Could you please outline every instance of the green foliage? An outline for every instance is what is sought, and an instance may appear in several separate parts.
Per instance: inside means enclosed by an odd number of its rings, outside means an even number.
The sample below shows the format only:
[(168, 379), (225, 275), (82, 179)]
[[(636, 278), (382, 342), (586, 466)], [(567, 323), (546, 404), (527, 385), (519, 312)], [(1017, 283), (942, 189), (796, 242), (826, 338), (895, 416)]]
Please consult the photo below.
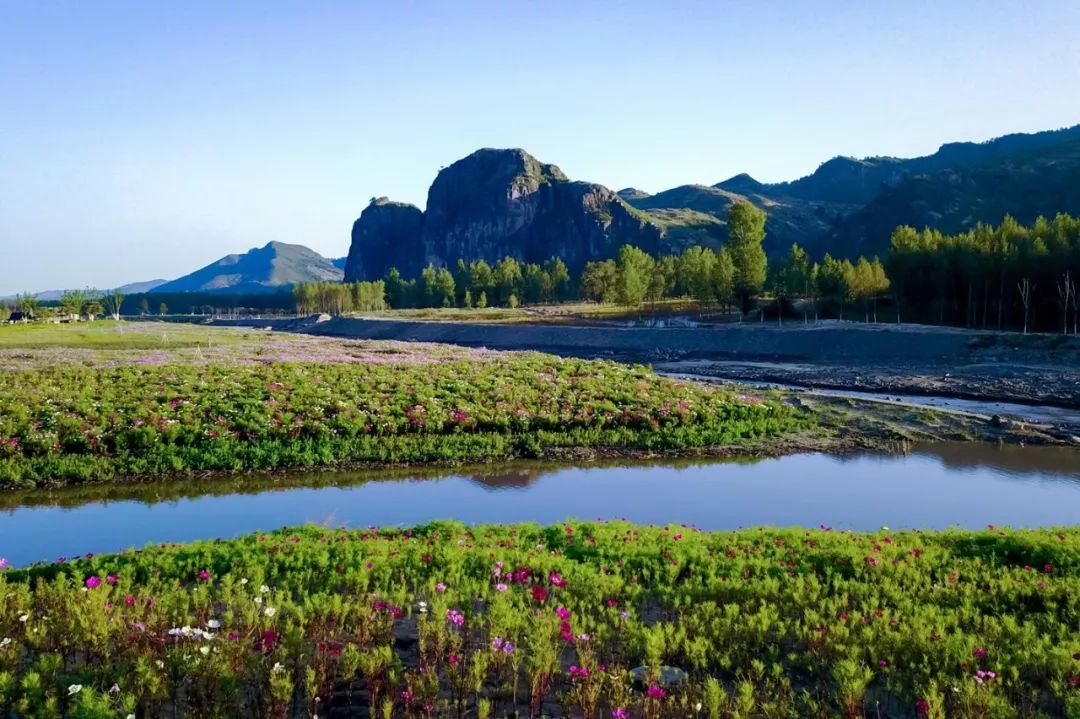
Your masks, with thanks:
[(360, 462), (418, 462), (534, 456), (547, 447), (631, 447), (665, 451), (735, 443), (788, 430), (805, 421), (786, 407), (741, 399), (730, 392), (662, 378), (644, 368), (597, 361), (565, 360), (538, 354), (518, 354), (489, 359), (416, 364), (405, 358), (394, 364), (291, 362), (188, 366), (171, 364), (93, 368), (73, 364), (0, 373), (0, 487), (106, 481), (118, 476), (150, 477), (203, 470), (228, 471), (318, 466)]
[(628, 245), (624, 245), (619, 249), (617, 268), (616, 295), (618, 302), (624, 306), (635, 307), (641, 304), (647, 295), (654, 274), (655, 262), (651, 256), (638, 248)]
[(354, 311), (377, 311), (386, 309), (386, 298), (388, 293), (384, 280), (370, 282), (340, 283), (332, 282), (315, 282), (294, 284), (292, 288), (295, 308), (298, 314), (324, 313), (338, 315)]
[[(183, 545), (152, 545), (136, 552), (97, 556), (0, 573), (0, 711), (6, 716), (166, 716), (293, 717), (342, 713), (360, 697), (381, 714), (420, 716), (447, 700), (439, 715), (498, 716), (556, 705), (573, 715), (684, 717), (872, 717), (876, 700), (891, 714), (917, 719), (1075, 716), (1080, 678), (1080, 529), (864, 533), (765, 528), (711, 533), (681, 527), (574, 521), (554, 526), (430, 524), (417, 527), (353, 531), (312, 526)], [(686, 672), (679, 683), (664, 683), (664, 665)], [(649, 679), (633, 686), (629, 670), (643, 666)]]
[[(1080, 307), (1075, 294), (1076, 278), (1080, 276), (1080, 220), (1061, 213), (1050, 220), (1040, 217), (1030, 226), (1022, 226), (1008, 214), (997, 227), (979, 224), (969, 231), (950, 236), (929, 228), (919, 231), (904, 225), (893, 230), (886, 266), (903, 317), (910, 321), (947, 323), (973, 327), (1020, 328), (1029, 317), (1036, 327), (1076, 333), (1080, 324)], [(1019, 289), (1026, 282), (1031, 291), (1026, 301)]]
[(762, 244), (765, 237), (765, 213), (755, 206), (747, 202), (736, 202), (730, 207), (728, 215), (728, 247), (734, 267), (734, 290), (742, 297), (743, 311), (747, 312), (749, 299), (763, 288), (767, 274), (767, 260)]

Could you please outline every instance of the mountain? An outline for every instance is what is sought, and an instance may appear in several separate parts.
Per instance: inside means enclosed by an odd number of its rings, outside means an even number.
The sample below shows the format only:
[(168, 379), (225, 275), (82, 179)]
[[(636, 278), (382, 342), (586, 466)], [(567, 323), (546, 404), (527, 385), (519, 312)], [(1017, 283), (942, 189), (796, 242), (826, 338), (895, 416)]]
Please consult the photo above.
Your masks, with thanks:
[(721, 222), (732, 201), (748, 200), (767, 212), (765, 249), (772, 257), (784, 253), (796, 241), (818, 256), (828, 252), (838, 256), (884, 253), (896, 225), (931, 226), (946, 232), (963, 231), (979, 222), (998, 223), (1007, 212), (1023, 223), (1031, 223), (1039, 214), (1080, 213), (1080, 193), (1076, 192), (1080, 175), (1080, 124), (1071, 128), (1028, 134), (1012, 134), (982, 143), (964, 142), (944, 144), (933, 154), (917, 158), (873, 157), (869, 158), (835, 157), (821, 164), (813, 174), (790, 182), (766, 184), (743, 173), (712, 186), (686, 185), (652, 195), (626, 196), (628, 203), (651, 213), (707, 212)]
[(395, 266), (406, 276), (415, 276), (426, 263), (449, 265), (459, 258), (483, 259), (492, 264), (506, 255), (527, 262), (540, 262), (559, 255), (572, 271), (579, 271), (589, 259), (612, 256), (622, 244), (631, 243), (653, 252), (662, 248), (663, 226), (646, 213), (635, 209), (607, 187), (591, 183), (571, 181), (557, 166), (542, 163), (522, 149), (482, 149), (440, 170), (429, 190), (426, 210), (382, 198), (372, 201), (354, 224), (345, 277), (348, 281), (381, 277), (390, 266)]
[(161, 278), (147, 281), (130, 283), (116, 288), (125, 295), (141, 294), (149, 292), (167, 283), (169, 281)]
[(207, 266), (173, 281), (162, 284), (152, 289), (153, 293), (210, 292), (249, 294), (274, 291), (284, 286), (306, 281), (341, 281), (343, 273), (332, 261), (303, 246), (271, 241), (263, 247), (250, 250), (244, 254), (227, 256)]
[(835, 157), (823, 163), (811, 174), (789, 182), (763, 183), (744, 173), (711, 185), (683, 185), (653, 194), (631, 187), (614, 192), (599, 184), (571, 181), (557, 166), (543, 163), (521, 149), (482, 149), (440, 171), (430, 189), (425, 209), (383, 198), (373, 201), (354, 223), (350, 251), (344, 268), (346, 279), (373, 279), (395, 266), (406, 276), (416, 276), (427, 263), (449, 265), (459, 258), (495, 261), (506, 255), (536, 263), (558, 254), (576, 272), (589, 260), (612, 257), (622, 243), (631, 243), (651, 252), (678, 252), (694, 244), (718, 247), (726, 240), (726, 215), (733, 202), (751, 202), (767, 214), (765, 248), (770, 257), (783, 256), (796, 241), (818, 258), (826, 252), (847, 257), (885, 253), (892, 230), (898, 225), (931, 226), (953, 233), (981, 223), (999, 223), (1006, 212), (1029, 224), (1038, 214), (1080, 213), (1080, 124), (1076, 127), (1029, 134), (1012, 134), (982, 143), (962, 142), (944, 144), (933, 154), (917, 158), (875, 157)]
[[(125, 295), (139, 294), (147, 292), (167, 282), (167, 280), (161, 279), (156, 279), (147, 281), (130, 283), (116, 288)], [(36, 300), (45, 302), (58, 301), (69, 290), (49, 290), (33, 293), (33, 296)], [(0, 301), (10, 301), (15, 299), (16, 295), (0, 296)]]

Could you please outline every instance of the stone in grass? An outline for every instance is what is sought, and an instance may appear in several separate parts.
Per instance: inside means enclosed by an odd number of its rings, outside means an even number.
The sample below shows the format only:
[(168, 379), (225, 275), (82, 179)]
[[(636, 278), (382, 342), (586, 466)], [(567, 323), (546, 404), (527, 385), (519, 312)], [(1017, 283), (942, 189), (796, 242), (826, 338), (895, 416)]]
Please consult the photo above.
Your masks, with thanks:
[[(683, 683), (687, 680), (687, 673), (683, 670), (673, 666), (662, 665), (660, 669), (658, 683), (662, 686), (668, 688), (675, 687)], [(630, 670), (631, 679), (644, 687), (650, 670), (645, 666), (640, 666)]]

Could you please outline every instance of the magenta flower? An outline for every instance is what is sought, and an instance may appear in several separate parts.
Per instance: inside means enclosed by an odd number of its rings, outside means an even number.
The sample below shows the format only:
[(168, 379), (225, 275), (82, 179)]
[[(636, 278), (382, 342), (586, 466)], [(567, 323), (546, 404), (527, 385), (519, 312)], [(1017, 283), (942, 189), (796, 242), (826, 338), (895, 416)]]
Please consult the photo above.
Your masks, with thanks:
[(112, 585), (117, 584), (118, 580), (118, 574), (109, 574), (106, 578), (107, 584)]
[(662, 687), (657, 684), (651, 684), (647, 690), (647, 696), (650, 698), (662, 699), (667, 696), (667, 692)]
[(628, 719), (628, 713), (626, 709), (621, 707), (619, 707), (612, 710), (611, 715), (612, 719)]
[(921, 715), (925, 715), (929, 714), (930, 710), (930, 704), (928, 700), (924, 699), (920, 699), (915, 702), (915, 708), (917, 713)]
[(204, 568), (198, 572), (198, 579), (202, 581), (209, 581), (211, 577), (210, 572)]
[(553, 586), (561, 588), (567, 585), (566, 581), (558, 572), (554, 571), (549, 574), (549, 580)]
[(458, 626), (462, 626), (465, 620), (463, 614), (459, 610), (449, 609), (446, 614), (446, 620)]
[(100, 585), (101, 581), (100, 577), (96, 575), (92, 575), (85, 580), (85, 584), (86, 588), (91, 590), (96, 588)]
[(0, 557), (0, 572), (9, 568), (9, 562), (6, 558)]
[(560, 606), (554, 611), (558, 617), (558, 618), (564, 621), (568, 621), (571, 615), (570, 611), (564, 607)]
[(982, 659), (987, 656), (987, 651), (985, 648), (977, 647), (972, 650), (972, 654), (975, 658)]
[(435, 585), (435, 587), (436, 591), (440, 592), (444, 592), (447, 590), (447, 586), (444, 582), (440, 582)]
[(133, 606), (135, 602), (134, 596), (129, 594), (130, 595), (126, 595), (124, 601), (127, 606)]

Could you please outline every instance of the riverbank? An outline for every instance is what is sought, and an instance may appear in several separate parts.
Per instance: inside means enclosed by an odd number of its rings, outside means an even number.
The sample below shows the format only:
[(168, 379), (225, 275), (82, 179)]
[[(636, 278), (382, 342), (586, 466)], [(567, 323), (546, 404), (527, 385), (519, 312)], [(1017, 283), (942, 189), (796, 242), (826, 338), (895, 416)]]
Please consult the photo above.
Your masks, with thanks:
[(21, 659), (4, 665), (10, 681), (0, 697), (3, 712), (24, 715), (49, 702), (69, 716), (203, 714), (239, 717), (386, 714), (426, 716), (531, 714), (723, 717), (758, 710), (784, 716), (857, 715), (876, 706), (888, 716), (976, 716), (1034, 710), (1049, 716), (1069, 716), (1080, 708), (1080, 647), (1074, 627), (1080, 619), (1080, 532), (1074, 529), (869, 533), (762, 528), (712, 534), (689, 527), (596, 522), (471, 527), (440, 522), (406, 529), (352, 531), (309, 527), (79, 559), (0, 574), (3, 655)]
[(600, 357), (658, 364), (676, 363), (716, 377), (857, 390), (938, 395), (1080, 408), (1080, 338), (1057, 335), (1024, 335), (916, 325), (867, 324), (829, 321), (811, 324), (790, 323), (782, 327), (755, 324), (702, 327), (640, 327), (471, 324), (461, 322), (350, 318), (336, 318), (317, 323), (310, 319), (288, 320), (217, 320), (214, 324), (262, 327), (336, 337), (433, 342), (508, 350), (534, 350), (572, 356)]

